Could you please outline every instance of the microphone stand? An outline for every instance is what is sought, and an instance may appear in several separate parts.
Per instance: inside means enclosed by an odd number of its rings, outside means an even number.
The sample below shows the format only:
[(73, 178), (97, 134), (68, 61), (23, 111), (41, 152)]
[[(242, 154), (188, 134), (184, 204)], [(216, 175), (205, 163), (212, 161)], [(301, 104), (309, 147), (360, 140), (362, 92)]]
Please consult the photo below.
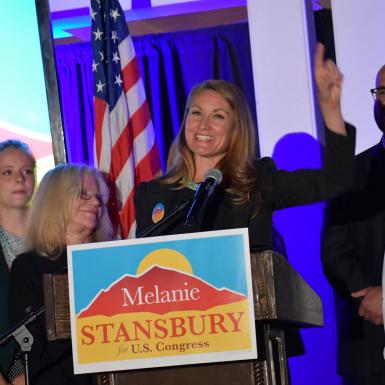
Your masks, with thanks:
[(163, 218), (159, 222), (155, 223), (149, 227), (137, 236), (137, 238), (142, 238), (148, 236), (152, 234), (164, 224), (170, 221), (170, 219), (174, 218), (177, 214), (184, 211), (193, 201), (195, 197), (191, 200), (186, 201), (181, 204), (176, 206), (168, 215)]
[[(175, 207), (168, 215), (158, 222), (152, 225), (137, 236), (137, 238), (141, 238), (153, 234), (153, 233), (177, 214), (181, 212), (189, 205), (191, 206), (184, 222), (185, 227), (189, 228), (190, 232), (194, 229), (200, 229), (203, 216), (203, 211), (206, 206), (208, 200), (212, 194), (215, 188), (222, 180), (222, 172), (217, 169), (211, 169), (206, 172), (204, 181), (199, 186), (192, 199), (184, 202), (178, 206)], [(202, 196), (204, 197), (202, 202)]]
[(23, 354), (24, 368), (25, 385), (30, 385), (29, 372), (29, 353), (31, 350), (34, 340), (33, 336), (29, 331), (26, 326), (34, 321), (45, 311), (45, 307), (42, 307), (37, 310), (30, 312), (28, 316), (2, 336), (0, 336), (0, 345), (2, 345), (9, 341), (12, 337), (15, 338), (19, 345)]

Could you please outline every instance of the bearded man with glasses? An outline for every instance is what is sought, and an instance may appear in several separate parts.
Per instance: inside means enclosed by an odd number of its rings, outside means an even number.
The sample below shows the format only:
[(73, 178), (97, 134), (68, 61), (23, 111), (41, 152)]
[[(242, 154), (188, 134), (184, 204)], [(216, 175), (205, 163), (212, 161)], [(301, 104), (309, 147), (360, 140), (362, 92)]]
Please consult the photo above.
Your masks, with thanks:
[[(356, 185), (353, 190), (331, 201), (325, 211), (322, 239), (322, 258), (324, 273), (334, 289), (338, 338), (338, 354), (337, 361), (338, 373), (343, 377), (343, 385), (378, 385), (385, 384), (385, 363), (383, 353), (385, 342), (383, 323), (382, 292), (382, 274), (385, 246), (385, 141), (384, 135), (379, 143), (356, 157)], [(385, 65), (377, 72), (376, 87), (370, 91), (374, 98), (374, 116), (379, 129), (385, 134)]]

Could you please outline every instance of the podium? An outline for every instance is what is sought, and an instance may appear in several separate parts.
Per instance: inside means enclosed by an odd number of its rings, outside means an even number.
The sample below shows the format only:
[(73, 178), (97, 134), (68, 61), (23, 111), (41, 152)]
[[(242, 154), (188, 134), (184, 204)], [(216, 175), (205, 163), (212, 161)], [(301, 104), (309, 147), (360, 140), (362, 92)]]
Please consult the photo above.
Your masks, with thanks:
[[(285, 340), (285, 331), (291, 328), (323, 327), (323, 313), (321, 299), (294, 269), (282, 255), (269, 250), (251, 253), (251, 264), (256, 325), (258, 354), (259, 358), (255, 360), (227, 362), (124, 371), (109, 373), (100, 373), (95, 375), (95, 384), (100, 385), (212, 385), (289, 385)], [(70, 324), (68, 290), (68, 280), (66, 275), (54, 274), (46, 274), (44, 278), (47, 330), (48, 340), (70, 338)]]

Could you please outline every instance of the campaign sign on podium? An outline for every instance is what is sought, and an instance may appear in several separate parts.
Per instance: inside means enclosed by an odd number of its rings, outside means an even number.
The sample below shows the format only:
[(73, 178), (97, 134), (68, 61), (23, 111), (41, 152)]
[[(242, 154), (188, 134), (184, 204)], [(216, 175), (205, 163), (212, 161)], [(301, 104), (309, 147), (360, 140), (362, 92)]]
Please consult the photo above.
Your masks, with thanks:
[(75, 374), (225, 361), (231, 361), (257, 358), (253, 300), (248, 235), (247, 229), (228, 230), (69, 246), (68, 251), (68, 268), (71, 321), (71, 331)]

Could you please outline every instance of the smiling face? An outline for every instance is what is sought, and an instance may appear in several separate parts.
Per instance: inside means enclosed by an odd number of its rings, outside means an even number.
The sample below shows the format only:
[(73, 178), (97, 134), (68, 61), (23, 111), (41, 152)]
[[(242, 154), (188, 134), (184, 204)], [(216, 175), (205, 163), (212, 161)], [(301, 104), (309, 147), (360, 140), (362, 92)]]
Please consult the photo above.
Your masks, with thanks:
[(0, 152), (0, 208), (25, 209), (33, 193), (35, 185), (34, 165), (34, 161), (31, 157), (21, 150), (14, 148), (8, 148)]
[(198, 169), (200, 164), (203, 163), (210, 165), (205, 168), (215, 167), (218, 162), (224, 157), (228, 148), (234, 123), (234, 114), (232, 109), (228, 103), (218, 92), (211, 90), (204, 90), (193, 97), (191, 101), (189, 110), (187, 114), (185, 128), (185, 138), (188, 147), (193, 154), (195, 164)]
[(91, 235), (97, 227), (102, 214), (102, 203), (100, 199), (100, 190), (94, 177), (88, 173), (84, 173), (82, 179), (82, 190), (80, 196), (75, 198), (75, 201), (73, 207), (73, 214), (71, 219), (67, 226), (72, 228), (72, 231), (88, 231)]

